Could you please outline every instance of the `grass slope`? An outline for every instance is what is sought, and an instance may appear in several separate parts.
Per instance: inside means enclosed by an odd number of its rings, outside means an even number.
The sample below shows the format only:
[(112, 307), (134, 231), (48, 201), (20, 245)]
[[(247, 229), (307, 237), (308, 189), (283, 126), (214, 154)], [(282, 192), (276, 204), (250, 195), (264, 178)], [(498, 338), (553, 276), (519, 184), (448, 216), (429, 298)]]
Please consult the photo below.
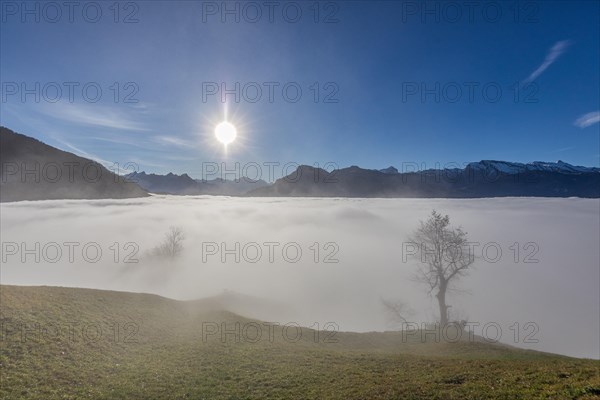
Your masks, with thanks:
[[(294, 340), (298, 332), (295, 328), (273, 327), (208, 306), (201, 301), (181, 302), (154, 295), (58, 287), (23, 287), (2, 285), (0, 289), (0, 317), (2, 324), (0, 347), (0, 397), (4, 399), (161, 399), (236, 399), (267, 398), (322, 399), (327, 398), (350, 399), (589, 399), (600, 397), (600, 361), (582, 360), (474, 341), (454, 343), (423, 343), (418, 340), (403, 340), (400, 333), (338, 333), (333, 337), (302, 327), (302, 337)], [(239, 333), (203, 335), (207, 330), (221, 329), (223, 322), (230, 331), (239, 323)], [(263, 336), (256, 337), (260, 325)]]

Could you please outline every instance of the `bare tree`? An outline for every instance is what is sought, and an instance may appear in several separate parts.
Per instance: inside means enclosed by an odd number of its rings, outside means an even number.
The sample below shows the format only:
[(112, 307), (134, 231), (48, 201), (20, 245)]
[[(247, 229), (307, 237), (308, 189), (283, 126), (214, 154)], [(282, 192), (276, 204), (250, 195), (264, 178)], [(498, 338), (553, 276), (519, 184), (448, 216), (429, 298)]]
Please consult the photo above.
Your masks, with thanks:
[(388, 316), (388, 321), (394, 325), (398, 325), (402, 326), (408, 322), (407, 318), (414, 314), (413, 310), (409, 308), (407, 304), (399, 300), (390, 300), (382, 299), (381, 301)]
[(167, 257), (173, 259), (180, 255), (183, 248), (183, 244), (182, 243), (185, 238), (185, 235), (183, 231), (180, 227), (175, 227), (171, 226), (169, 230), (165, 235), (163, 242), (159, 246), (155, 247), (153, 252), (155, 256), (162, 257)]
[(428, 220), (420, 223), (420, 227), (414, 232), (410, 238), (412, 249), (409, 255), (419, 262), (419, 267), (415, 279), (427, 285), (430, 294), (435, 291), (435, 295), (438, 301), (441, 325), (445, 326), (448, 322), (448, 306), (446, 302), (446, 294), (452, 284), (461, 277), (467, 274), (476, 259), (470, 250), (467, 234), (461, 227), (456, 228), (450, 227), (450, 219), (448, 215), (444, 216), (433, 210)]

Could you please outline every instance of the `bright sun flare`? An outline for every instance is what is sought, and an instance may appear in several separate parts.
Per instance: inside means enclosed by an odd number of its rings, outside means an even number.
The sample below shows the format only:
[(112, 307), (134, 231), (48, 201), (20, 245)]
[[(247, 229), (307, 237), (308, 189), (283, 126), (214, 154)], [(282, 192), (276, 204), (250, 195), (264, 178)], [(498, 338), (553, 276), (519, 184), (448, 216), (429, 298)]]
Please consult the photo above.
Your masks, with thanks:
[(234, 125), (226, 121), (223, 121), (216, 126), (215, 131), (215, 135), (217, 139), (226, 146), (231, 143), (235, 140), (237, 135), (237, 131)]

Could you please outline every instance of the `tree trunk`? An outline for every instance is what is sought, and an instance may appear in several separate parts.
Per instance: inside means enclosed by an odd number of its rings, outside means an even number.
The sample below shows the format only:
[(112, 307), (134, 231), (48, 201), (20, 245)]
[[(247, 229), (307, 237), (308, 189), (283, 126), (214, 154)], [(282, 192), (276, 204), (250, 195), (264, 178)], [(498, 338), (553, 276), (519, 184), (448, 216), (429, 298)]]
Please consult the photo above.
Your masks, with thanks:
[(444, 283), (445, 284), (441, 284), (438, 292), (436, 296), (438, 300), (440, 315), (440, 323), (443, 328), (448, 322), (448, 318), (447, 311), (448, 307), (446, 304), (445, 296), (446, 294), (446, 284)]

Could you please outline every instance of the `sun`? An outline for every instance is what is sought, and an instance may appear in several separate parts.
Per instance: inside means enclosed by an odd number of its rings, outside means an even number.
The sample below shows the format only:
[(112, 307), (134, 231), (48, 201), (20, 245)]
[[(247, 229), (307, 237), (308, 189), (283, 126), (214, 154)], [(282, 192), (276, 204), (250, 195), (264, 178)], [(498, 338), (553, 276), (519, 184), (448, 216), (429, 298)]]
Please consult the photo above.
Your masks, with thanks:
[(226, 146), (231, 143), (236, 139), (237, 135), (237, 130), (235, 126), (229, 122), (225, 121), (219, 123), (215, 128), (215, 135), (218, 140)]

